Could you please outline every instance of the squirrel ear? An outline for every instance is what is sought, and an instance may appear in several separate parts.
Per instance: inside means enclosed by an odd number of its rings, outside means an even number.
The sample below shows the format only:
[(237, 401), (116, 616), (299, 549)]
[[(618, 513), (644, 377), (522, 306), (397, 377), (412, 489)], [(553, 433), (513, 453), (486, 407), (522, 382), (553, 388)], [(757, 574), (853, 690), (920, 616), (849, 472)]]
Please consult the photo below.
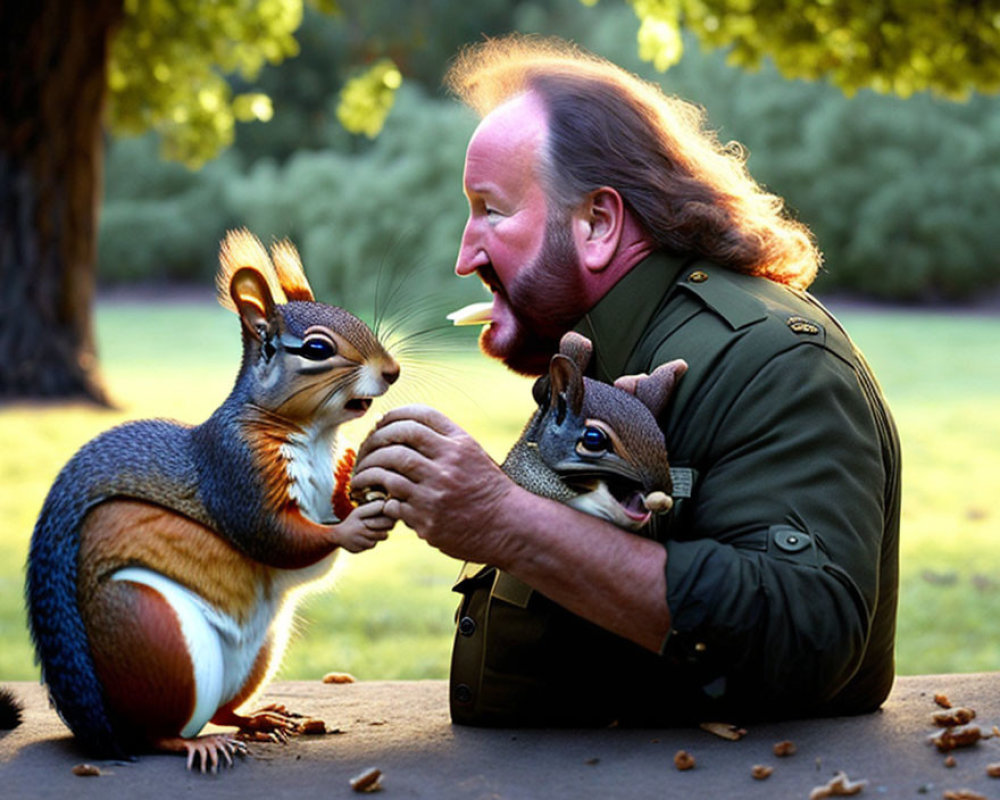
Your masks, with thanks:
[(577, 366), (581, 375), (586, 372), (590, 361), (593, 349), (591, 341), (582, 335), (573, 331), (569, 331), (560, 339), (559, 353), (571, 359)]
[(230, 295), (245, 327), (255, 337), (262, 340), (266, 338), (272, 324), (274, 303), (267, 281), (257, 270), (250, 267), (242, 267), (234, 273), (230, 282)]
[(635, 384), (635, 396), (658, 418), (666, 407), (675, 390), (677, 382), (687, 370), (688, 366), (684, 360), (676, 359), (660, 366), (649, 375), (640, 376)]
[(561, 354), (555, 354), (550, 361), (551, 392), (550, 405), (557, 408), (557, 421), (561, 424), (567, 405), (574, 415), (578, 416), (581, 412), (584, 394), (583, 377), (577, 363), (566, 356)]

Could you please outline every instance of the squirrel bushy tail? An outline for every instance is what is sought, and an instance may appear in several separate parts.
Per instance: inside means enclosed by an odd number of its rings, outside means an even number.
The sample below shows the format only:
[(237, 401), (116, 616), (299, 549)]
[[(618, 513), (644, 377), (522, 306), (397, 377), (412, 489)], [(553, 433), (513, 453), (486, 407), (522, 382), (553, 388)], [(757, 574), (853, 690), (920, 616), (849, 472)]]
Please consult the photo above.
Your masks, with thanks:
[(21, 724), (22, 718), (23, 706), (9, 689), (4, 688), (0, 688), (0, 730), (11, 730)]

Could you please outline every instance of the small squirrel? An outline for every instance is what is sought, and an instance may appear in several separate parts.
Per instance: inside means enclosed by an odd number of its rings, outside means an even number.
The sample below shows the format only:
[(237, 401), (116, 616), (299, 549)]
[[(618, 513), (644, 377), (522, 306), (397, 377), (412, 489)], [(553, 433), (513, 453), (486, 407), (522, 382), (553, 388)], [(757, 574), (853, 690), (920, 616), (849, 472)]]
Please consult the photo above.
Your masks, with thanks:
[(107, 431), (82, 447), (57, 476), (35, 526), (27, 563), (26, 599), (33, 642), (54, 705), (80, 742), (98, 757), (128, 757), (148, 749), (187, 754), (189, 768), (200, 758), (202, 772), (246, 748), (230, 735), (197, 736), (207, 722), (236, 727), (245, 738), (267, 734), (280, 738), (296, 730), (295, 714), (274, 706), (246, 715), (239, 712), (275, 671), (288, 637), (294, 590), (328, 574), (339, 546), (355, 552), (374, 546), (391, 526), (379, 501), (361, 505), (340, 521), (335, 517), (333, 453), (338, 426), (363, 415), (399, 376), (399, 366), (364, 323), (343, 309), (315, 302), (294, 246), (280, 241), (268, 252), (251, 233), (234, 230), (222, 242), (217, 282), (221, 304), (237, 312), (242, 324), (243, 359), (231, 394), (206, 422), (192, 427), (165, 420), (138, 420)]
[(592, 342), (572, 331), (562, 336), (560, 351), (551, 358), (548, 375), (537, 380), (532, 391), (539, 406), (501, 466), (504, 472), (523, 488), (601, 518), (629, 531), (639, 531), (647, 525), (654, 513), (667, 513), (673, 505), (670, 471), (664, 437), (656, 418), (668, 403), (676, 383), (687, 367), (681, 360), (662, 365), (649, 375), (629, 376), (630, 392), (583, 376), (592, 355)]

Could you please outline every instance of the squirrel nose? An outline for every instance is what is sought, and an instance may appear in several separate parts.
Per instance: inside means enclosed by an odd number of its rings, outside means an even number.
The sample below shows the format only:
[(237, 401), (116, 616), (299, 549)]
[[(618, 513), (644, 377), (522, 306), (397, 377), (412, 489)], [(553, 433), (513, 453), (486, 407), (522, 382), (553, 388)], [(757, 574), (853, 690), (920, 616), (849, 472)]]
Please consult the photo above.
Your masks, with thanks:
[(390, 385), (394, 383), (399, 378), (400, 372), (400, 366), (394, 361), (393, 361), (383, 366), (381, 374), (383, 379)]

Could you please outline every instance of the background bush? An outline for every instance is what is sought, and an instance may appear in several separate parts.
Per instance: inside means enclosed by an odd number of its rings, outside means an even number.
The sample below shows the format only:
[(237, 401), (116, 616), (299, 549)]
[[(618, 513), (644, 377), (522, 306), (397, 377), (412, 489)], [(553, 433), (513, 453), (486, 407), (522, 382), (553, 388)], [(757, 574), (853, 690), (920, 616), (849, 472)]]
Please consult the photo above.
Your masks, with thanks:
[[(338, 62), (336, 50), (347, 39), (335, 19), (309, 14), (301, 38), (303, 55), (260, 77), (276, 99), (274, 121), (243, 128), (234, 150), (197, 172), (157, 160), (155, 143), (147, 139), (111, 141), (108, 151), (105, 201), (99, 235), (99, 276), (108, 284), (134, 280), (206, 282), (214, 271), (217, 243), (228, 226), (245, 225), (263, 237), (288, 236), (299, 246), (317, 292), (325, 299), (353, 307), (371, 305), (376, 283), (398, 289), (409, 275), (409, 285), (450, 305), (480, 296), (475, 281), (455, 281), (450, 274), (467, 210), (460, 186), (464, 149), (475, 122), (469, 112), (441, 96), (430, 63), (445, 66), (457, 43), (449, 39), (433, 40), (399, 96), (381, 135), (373, 142), (347, 135), (335, 121), (329, 75)], [(975, 96), (966, 103), (947, 103), (922, 94), (905, 100), (864, 91), (849, 99), (828, 84), (783, 80), (772, 67), (751, 73), (726, 65), (724, 53), (705, 53), (688, 40), (682, 62), (663, 75), (638, 60), (635, 44), (636, 20), (629, 8), (605, 4), (584, 11), (577, 0), (543, 2), (483, 5), (481, 30), (516, 29), (525, 32), (556, 33), (572, 39), (680, 95), (705, 106), (710, 124), (724, 140), (735, 139), (748, 147), (750, 172), (779, 196), (816, 235), (827, 265), (815, 289), (847, 291), (877, 298), (911, 301), (965, 299), (1000, 287), (1000, 227), (992, 222), (1000, 189), (1000, 99)], [(462, 30), (477, 29), (467, 17)]]

